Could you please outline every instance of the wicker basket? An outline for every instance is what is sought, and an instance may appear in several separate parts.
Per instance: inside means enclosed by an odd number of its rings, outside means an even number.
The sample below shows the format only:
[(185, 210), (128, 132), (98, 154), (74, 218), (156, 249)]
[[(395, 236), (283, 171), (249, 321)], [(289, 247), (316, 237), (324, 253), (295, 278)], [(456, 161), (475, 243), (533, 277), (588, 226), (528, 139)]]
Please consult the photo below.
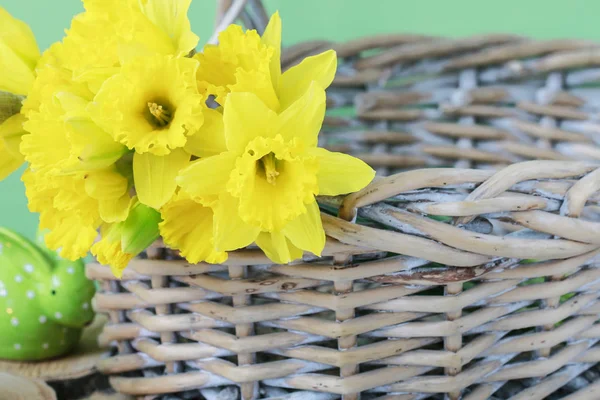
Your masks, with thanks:
[[(595, 365), (600, 359), (600, 325), (595, 325), (600, 311), (600, 168), (600, 124), (596, 121), (600, 105), (600, 91), (589, 84), (600, 79), (600, 51), (597, 44), (571, 40), (535, 41), (508, 35), (493, 35), (451, 40), (413, 35), (395, 35), (365, 38), (342, 44), (315, 41), (286, 49), (284, 66), (293, 65), (301, 57), (333, 46), (341, 58), (338, 76), (328, 93), (329, 114), (320, 140), (323, 147), (357, 155), (378, 169), (379, 178), (366, 189), (342, 198), (320, 198), (328, 241), (324, 256), (288, 265), (274, 265), (256, 248), (233, 252), (225, 265), (188, 264), (158, 245), (132, 263), (118, 282), (104, 266), (89, 264), (88, 275), (104, 287), (95, 297), (95, 308), (111, 316), (100, 340), (117, 344), (118, 354), (99, 363), (117, 391), (143, 398), (231, 398), (416, 400), (421, 399), (600, 399), (600, 383)], [(252, 12), (241, 17), (252, 27)]]

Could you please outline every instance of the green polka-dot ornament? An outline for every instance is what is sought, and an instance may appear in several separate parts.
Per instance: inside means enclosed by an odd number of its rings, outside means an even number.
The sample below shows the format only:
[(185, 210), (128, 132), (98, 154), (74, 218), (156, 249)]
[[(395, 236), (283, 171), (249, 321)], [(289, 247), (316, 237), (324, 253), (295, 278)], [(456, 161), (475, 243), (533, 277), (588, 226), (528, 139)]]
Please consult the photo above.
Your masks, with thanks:
[(19, 234), (4, 228), (0, 229), (0, 359), (27, 361), (40, 360), (64, 355), (74, 348), (80, 337), (83, 327), (93, 319), (94, 315), (90, 302), (95, 292), (94, 284), (85, 277), (84, 264), (82, 260), (74, 261), (64, 260), (41, 244), (37, 245)]

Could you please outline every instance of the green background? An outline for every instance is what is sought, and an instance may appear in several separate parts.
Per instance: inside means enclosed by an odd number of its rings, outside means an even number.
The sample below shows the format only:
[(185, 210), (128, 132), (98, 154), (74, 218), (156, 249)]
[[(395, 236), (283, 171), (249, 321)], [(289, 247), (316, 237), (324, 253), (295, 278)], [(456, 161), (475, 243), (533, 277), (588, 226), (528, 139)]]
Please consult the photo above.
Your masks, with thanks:
[[(598, 19), (600, 15), (600, 0), (509, 0), (499, 1), (481, 0), (265, 0), (269, 12), (279, 10), (283, 20), (283, 44), (292, 44), (302, 40), (324, 38), (334, 40), (345, 40), (375, 33), (404, 32), (460, 36), (489, 32), (509, 32), (540, 38), (581, 38), (598, 39), (600, 35)], [(12, 14), (30, 25), (42, 50), (62, 38), (64, 30), (69, 26), (71, 17), (83, 10), (80, 0), (0, 0), (0, 5)], [(36, 228), (37, 216), (28, 212), (23, 186), (20, 181), (21, 169), (0, 183), (0, 226), (6, 226), (32, 237)], [(193, 29), (201, 38), (201, 44), (208, 39), (213, 30), (216, 0), (194, 0), (190, 12), (190, 18)]]

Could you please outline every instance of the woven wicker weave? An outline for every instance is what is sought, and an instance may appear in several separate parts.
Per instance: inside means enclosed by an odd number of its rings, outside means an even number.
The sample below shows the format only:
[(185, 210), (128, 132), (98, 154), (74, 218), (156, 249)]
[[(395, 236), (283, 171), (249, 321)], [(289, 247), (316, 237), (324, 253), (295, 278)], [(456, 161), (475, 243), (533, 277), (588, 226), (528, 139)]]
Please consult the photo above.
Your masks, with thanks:
[[(600, 140), (600, 90), (589, 84), (600, 79), (600, 50), (595, 43), (566, 40), (538, 42), (504, 34), (453, 40), (411, 35), (370, 37), (338, 45), (325, 42), (305, 43), (286, 50), (284, 64), (289, 67), (306, 55), (334, 46), (341, 58), (338, 76), (328, 93), (329, 114), (321, 136), (321, 146), (357, 155), (376, 167), (380, 176), (368, 188), (345, 197), (320, 199), (328, 241), (323, 259), (310, 256), (292, 265), (272, 265), (259, 250), (251, 248), (232, 253), (225, 265), (189, 264), (159, 246), (148, 250), (146, 259), (133, 260), (120, 282), (113, 278), (108, 268), (95, 264), (88, 265), (88, 276), (101, 282), (104, 289), (95, 296), (95, 308), (109, 314), (111, 321), (100, 340), (117, 344), (119, 353), (99, 364), (117, 391), (151, 399), (178, 392), (177, 398), (218, 398), (220, 386), (235, 385), (219, 395), (242, 398), (415, 400), (420, 399), (600, 399), (600, 385), (595, 364), (600, 362), (600, 325), (596, 324), (600, 310)], [(250, 27), (257, 14), (245, 11), (242, 17)]]

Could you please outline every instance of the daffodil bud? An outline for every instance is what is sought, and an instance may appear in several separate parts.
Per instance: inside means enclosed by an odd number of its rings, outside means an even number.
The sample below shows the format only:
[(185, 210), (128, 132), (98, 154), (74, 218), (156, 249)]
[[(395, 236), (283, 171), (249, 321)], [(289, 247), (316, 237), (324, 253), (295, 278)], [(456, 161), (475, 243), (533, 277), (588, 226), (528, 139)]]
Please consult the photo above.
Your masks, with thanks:
[(161, 216), (159, 212), (137, 201), (136, 201), (131, 208), (127, 219), (123, 222), (121, 236), (121, 243), (123, 251), (127, 253), (138, 254), (145, 249), (159, 237), (159, 229), (158, 225), (161, 220)]
[(130, 260), (144, 250), (159, 237), (159, 224), (161, 217), (157, 211), (140, 203), (136, 198), (132, 199), (128, 216), (125, 221), (117, 223), (104, 225), (101, 230), (102, 236), (101, 240), (92, 246), (91, 250), (101, 264), (109, 265), (114, 275), (119, 278), (121, 277), (123, 272)]

